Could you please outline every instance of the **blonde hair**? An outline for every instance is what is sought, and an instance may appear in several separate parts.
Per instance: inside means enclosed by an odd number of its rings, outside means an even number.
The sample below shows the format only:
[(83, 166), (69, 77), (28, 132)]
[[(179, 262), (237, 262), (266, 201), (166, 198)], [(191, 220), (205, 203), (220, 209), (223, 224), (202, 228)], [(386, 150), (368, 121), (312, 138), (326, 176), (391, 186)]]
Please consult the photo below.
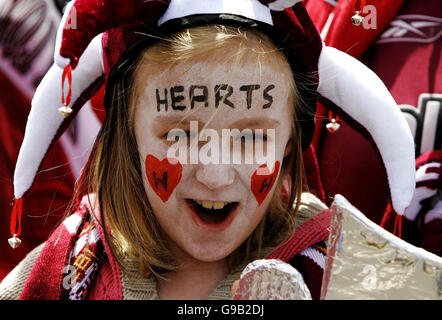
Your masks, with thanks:
[[(90, 160), (85, 168), (85, 188), (87, 193), (97, 193), (101, 210), (101, 219), (107, 242), (120, 267), (124, 269), (123, 259), (128, 256), (139, 261), (141, 274), (153, 273), (156, 275), (173, 270), (179, 267), (167, 247), (164, 232), (157, 221), (150, 205), (144, 188), (139, 154), (134, 131), (134, 103), (137, 92), (137, 77), (143, 63), (150, 63), (168, 67), (183, 62), (199, 59), (209, 59), (217, 63), (223, 63), (227, 59), (233, 59), (233, 68), (239, 68), (246, 57), (250, 59), (250, 54), (255, 54), (258, 72), (261, 63), (270, 63), (281, 71), (281, 75), (286, 77), (291, 89), (290, 101), (293, 105), (293, 126), (290, 141), (291, 146), (289, 154), (284, 159), (274, 194), (265, 216), (248, 239), (227, 258), (230, 269), (242, 262), (258, 258), (262, 247), (275, 244), (278, 237), (281, 233), (293, 230), (303, 185), (303, 166), (300, 128), (296, 116), (298, 96), (291, 69), (283, 53), (279, 51), (268, 37), (259, 32), (217, 25), (210, 25), (183, 30), (147, 48), (134, 60), (127, 67), (125, 75), (120, 77), (110, 89), (112, 94), (112, 103), (107, 108), (107, 116), (98, 135), (91, 154)], [(287, 199), (283, 200), (281, 196), (282, 180), (287, 178), (290, 188)], [(225, 51), (233, 54), (226, 58)]]

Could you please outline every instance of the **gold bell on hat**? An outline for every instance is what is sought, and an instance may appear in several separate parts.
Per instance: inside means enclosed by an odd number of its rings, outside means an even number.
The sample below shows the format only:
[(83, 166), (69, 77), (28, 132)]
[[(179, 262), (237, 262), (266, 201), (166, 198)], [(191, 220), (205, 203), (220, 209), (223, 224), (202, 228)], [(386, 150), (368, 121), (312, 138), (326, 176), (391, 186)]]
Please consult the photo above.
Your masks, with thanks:
[(8, 242), (11, 247), (11, 248), (15, 249), (16, 248), (20, 245), (22, 241), (16, 236), (16, 235), (15, 233), (13, 237), (8, 239)]
[(359, 15), (359, 11), (356, 11), (356, 14), (351, 17), (351, 22), (352, 20), (353, 25), (358, 26), (362, 24), (364, 19), (363, 17)]
[[(70, 116), (73, 111), (71, 107), (69, 107), (72, 91), (71, 93), (72, 79), (72, 68), (70, 64), (67, 64), (63, 70), (62, 79), (62, 95), (61, 97), (62, 107), (58, 108), (58, 110), (64, 118), (66, 118)], [(66, 79), (68, 80), (68, 91), (66, 95), (65, 97), (65, 88), (64, 84)]]
[(68, 107), (70, 106), (64, 105), (62, 107), (58, 108), (58, 110), (64, 118), (66, 118), (73, 112), (72, 108)]

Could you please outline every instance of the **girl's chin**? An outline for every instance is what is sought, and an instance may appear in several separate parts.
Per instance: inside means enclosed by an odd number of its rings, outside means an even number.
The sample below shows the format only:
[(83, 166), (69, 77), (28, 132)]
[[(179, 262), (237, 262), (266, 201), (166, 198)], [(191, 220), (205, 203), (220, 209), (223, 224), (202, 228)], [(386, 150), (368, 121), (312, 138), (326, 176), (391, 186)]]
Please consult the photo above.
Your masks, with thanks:
[[(232, 243), (228, 242), (223, 239), (215, 240), (217, 239), (211, 239), (210, 241), (206, 241), (199, 239), (185, 239), (186, 243), (184, 243), (180, 246), (185, 255), (192, 260), (207, 263), (212, 263), (219, 262), (227, 258), (240, 244)], [(224, 243), (221, 246), (220, 243)]]
[(220, 263), (228, 257), (232, 252), (231, 250), (221, 251), (215, 252), (212, 250), (211, 252), (203, 253), (200, 252), (196, 253), (192, 253), (191, 256), (195, 261), (203, 263)]

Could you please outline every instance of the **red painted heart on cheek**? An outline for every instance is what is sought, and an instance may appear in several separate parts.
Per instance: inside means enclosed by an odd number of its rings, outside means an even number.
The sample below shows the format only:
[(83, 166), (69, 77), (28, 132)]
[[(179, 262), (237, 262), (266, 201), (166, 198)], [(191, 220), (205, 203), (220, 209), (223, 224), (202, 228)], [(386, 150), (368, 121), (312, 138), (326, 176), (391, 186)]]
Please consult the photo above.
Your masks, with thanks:
[[(280, 162), (276, 161), (273, 173), (270, 173), (266, 163), (262, 165), (256, 169), (251, 178), (251, 190), (260, 206), (272, 188), (276, 180), (277, 176), (279, 172)], [(258, 170), (261, 172), (258, 175)]]
[(147, 155), (145, 162), (145, 166), (147, 178), (152, 188), (161, 199), (164, 203), (168, 200), (173, 191), (180, 181), (182, 176), (182, 165), (178, 160), (165, 158), (161, 161), (152, 155)]

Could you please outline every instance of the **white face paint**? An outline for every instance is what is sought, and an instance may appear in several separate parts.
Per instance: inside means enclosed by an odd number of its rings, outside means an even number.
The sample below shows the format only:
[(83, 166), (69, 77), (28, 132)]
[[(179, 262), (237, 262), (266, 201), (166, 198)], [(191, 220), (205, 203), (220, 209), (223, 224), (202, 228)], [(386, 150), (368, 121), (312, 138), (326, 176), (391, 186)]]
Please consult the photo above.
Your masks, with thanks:
[[(169, 166), (158, 162), (167, 158), (168, 150), (175, 142), (167, 141), (168, 131), (177, 128), (189, 132), (191, 121), (196, 121), (201, 136), (203, 127), (211, 129), (212, 137), (216, 132), (221, 139), (223, 129), (252, 129), (263, 129), (264, 135), (268, 129), (275, 129), (274, 141), (275, 147), (274, 162), (282, 163), (287, 143), (290, 137), (293, 118), (289, 98), (289, 85), (280, 71), (265, 63), (261, 63), (259, 70), (255, 61), (249, 60), (232, 73), (231, 65), (200, 61), (193, 64), (181, 63), (166, 71), (148, 64), (144, 65), (138, 73), (136, 82), (138, 90), (135, 113), (135, 132), (141, 159), (145, 190), (158, 222), (168, 236), (170, 247), (191, 258), (201, 261), (209, 262), (218, 261), (228, 256), (251, 234), (263, 217), (273, 194), (276, 184), (269, 185), (270, 176), (256, 179), (253, 193), (252, 176), (261, 163), (243, 164), (209, 164), (195, 163), (182, 164), (182, 176), (174, 189), (172, 175), (178, 175), (177, 164), (168, 174), (169, 192), (165, 195), (164, 175), (163, 169)], [(215, 86), (228, 83), (234, 91), (225, 102), (219, 101), (219, 107), (215, 108), (216, 98)], [(207, 107), (203, 98), (194, 102), (193, 110), (191, 106), (190, 89), (192, 85), (206, 87), (208, 92)], [(167, 111), (164, 103), (157, 104), (157, 89), (161, 100), (165, 99), (164, 89), (167, 89), (168, 99)], [(263, 91), (271, 85), (275, 86), (266, 92), (274, 99), (270, 107), (262, 108), (270, 101)], [(156, 170), (156, 185), (146, 177)], [(268, 193), (261, 196), (259, 204), (255, 193), (265, 190), (267, 186)], [(171, 88), (175, 87), (175, 110), (172, 106)], [(251, 136), (241, 147), (256, 144)], [(193, 92), (202, 96), (204, 89), (200, 87)], [(196, 147), (202, 149), (207, 142), (200, 142)], [(148, 157), (150, 162), (146, 173), (145, 163)], [(218, 155), (221, 163), (223, 155), (221, 148)], [(260, 85), (252, 90), (246, 85)], [(247, 103), (248, 89), (252, 99)], [(230, 159), (233, 159), (233, 150), (228, 149), (230, 154)], [(270, 172), (276, 163), (269, 163)], [(178, 110), (180, 106), (184, 106), (184, 110)], [(213, 207), (206, 211), (203, 207)], [(272, 181), (276, 181), (276, 173)]]

